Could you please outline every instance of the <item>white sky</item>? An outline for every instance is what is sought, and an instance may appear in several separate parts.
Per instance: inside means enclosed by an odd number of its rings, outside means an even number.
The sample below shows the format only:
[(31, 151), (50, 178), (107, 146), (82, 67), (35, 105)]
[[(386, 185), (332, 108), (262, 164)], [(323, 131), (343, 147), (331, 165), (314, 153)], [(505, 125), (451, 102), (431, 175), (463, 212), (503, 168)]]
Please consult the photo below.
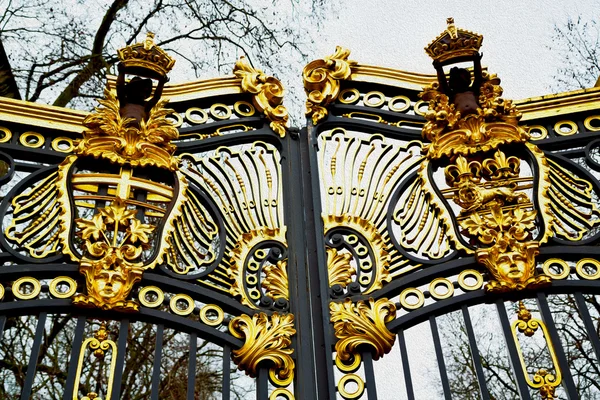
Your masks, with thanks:
[(341, 45), (352, 50), (350, 58), (364, 64), (383, 66), (414, 72), (434, 73), (430, 59), (422, 49), (446, 28), (446, 17), (454, 17), (456, 26), (482, 34), (484, 38), (481, 51), (485, 54), (482, 63), (501, 78), (505, 97), (515, 99), (550, 94), (553, 81), (552, 77), (561, 61), (556, 52), (549, 49), (554, 25), (566, 23), (568, 16), (575, 17), (579, 14), (596, 15), (600, 12), (600, 4), (594, 0), (576, 1), (488, 1), (470, 2), (466, 1), (398, 0), (394, 1), (386, 0), (342, 0), (338, 17), (326, 22), (323, 32), (317, 37), (317, 58), (333, 53), (336, 45)]

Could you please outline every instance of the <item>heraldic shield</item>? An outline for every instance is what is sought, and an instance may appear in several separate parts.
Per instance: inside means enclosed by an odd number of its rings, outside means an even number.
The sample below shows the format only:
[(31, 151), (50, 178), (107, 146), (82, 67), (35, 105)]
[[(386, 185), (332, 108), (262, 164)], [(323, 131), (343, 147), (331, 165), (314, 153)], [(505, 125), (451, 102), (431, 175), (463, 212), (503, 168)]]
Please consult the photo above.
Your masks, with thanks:
[[(423, 90), (420, 97), (429, 103), (423, 135), (429, 142), (423, 149), (424, 158), (413, 180), (408, 179), (399, 189), (395, 198), (405, 207), (396, 207), (391, 218), (391, 225), (399, 227), (392, 239), (407, 257), (427, 263), (430, 259), (439, 261), (456, 251), (474, 255), (478, 263), (487, 268), (491, 278), (485, 289), (494, 292), (531, 289), (550, 283), (550, 278), (536, 272), (535, 258), (542, 243), (552, 240), (579, 241), (599, 220), (600, 214), (592, 201), (593, 189), (588, 181), (579, 178), (565, 160), (551, 158), (529, 141), (527, 130), (519, 124), (520, 113), (510, 100), (503, 99), (499, 78), (481, 70), (479, 49), (483, 38), (477, 34), (456, 28), (451, 18), (447, 28), (426, 50), (433, 59), (439, 80)], [(443, 66), (473, 60), (473, 69), (451, 68), (448, 79)]]

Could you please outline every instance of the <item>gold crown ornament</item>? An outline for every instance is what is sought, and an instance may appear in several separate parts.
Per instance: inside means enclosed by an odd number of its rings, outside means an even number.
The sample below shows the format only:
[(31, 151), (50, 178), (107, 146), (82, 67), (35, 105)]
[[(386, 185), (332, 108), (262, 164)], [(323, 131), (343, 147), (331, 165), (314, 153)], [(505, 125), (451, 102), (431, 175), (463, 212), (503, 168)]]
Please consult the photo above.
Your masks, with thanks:
[(434, 60), (443, 63), (450, 63), (459, 62), (463, 60), (472, 58), (474, 54), (478, 53), (483, 40), (483, 36), (473, 32), (457, 28), (454, 24), (454, 18), (447, 18), (447, 29), (443, 32), (432, 42), (425, 48), (426, 53)]
[(154, 43), (154, 33), (148, 31), (147, 36), (143, 42), (130, 45), (118, 50), (118, 56), (121, 63), (125, 68), (125, 73), (133, 74), (158, 79), (167, 75), (171, 70), (175, 64), (175, 60), (169, 56), (166, 52)]

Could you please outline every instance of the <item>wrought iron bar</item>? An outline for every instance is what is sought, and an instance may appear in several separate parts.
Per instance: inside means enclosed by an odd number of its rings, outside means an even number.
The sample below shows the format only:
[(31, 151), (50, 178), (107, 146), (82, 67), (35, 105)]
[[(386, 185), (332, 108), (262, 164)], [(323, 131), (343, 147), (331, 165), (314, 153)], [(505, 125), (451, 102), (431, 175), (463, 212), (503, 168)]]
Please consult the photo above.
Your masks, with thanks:
[(406, 345), (404, 334), (404, 330), (400, 330), (397, 334), (398, 338), (398, 344), (400, 349), (403, 371), (408, 400), (415, 400), (414, 392), (410, 370), (408, 355)]
[(35, 375), (43, 337), (47, 315), (46, 311), (39, 314), (34, 340), (32, 347), (26, 374), (20, 399), (23, 400), (30, 400)]
[(469, 345), (473, 362), (475, 369), (481, 396), (483, 400), (490, 400), (490, 396), (488, 391), (481, 361), (480, 353), (479, 353), (473, 328), (471, 320), (469, 311), (467, 306), (462, 306), (462, 312), (469, 341)]
[(78, 363), (85, 331), (86, 317), (80, 315), (77, 319), (70, 357), (68, 368), (67, 380), (65, 384), (65, 388), (63, 396), (63, 400), (72, 400), (74, 396), (74, 391), (76, 375), (77, 375)]
[(435, 316), (431, 316), (429, 319), (436, 355), (439, 370), (443, 388), (444, 394), (444, 398), (447, 400), (452, 400), (451, 392), (445, 362), (440, 339), (438, 328)]
[(160, 369), (162, 356), (162, 352), (164, 331), (164, 324), (158, 324), (157, 327), (156, 337), (154, 358), (153, 363), (152, 378), (151, 395), (151, 400), (159, 400)]

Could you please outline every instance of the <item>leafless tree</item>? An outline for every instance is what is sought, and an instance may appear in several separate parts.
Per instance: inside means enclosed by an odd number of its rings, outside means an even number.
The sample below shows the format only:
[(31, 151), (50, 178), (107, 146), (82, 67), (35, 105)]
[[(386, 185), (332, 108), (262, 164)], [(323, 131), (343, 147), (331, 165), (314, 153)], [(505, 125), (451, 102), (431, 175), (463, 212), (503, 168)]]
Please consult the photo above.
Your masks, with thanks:
[(152, 0), (108, 0), (93, 2), (82, 0), (0, 0), (0, 39), (7, 50), (23, 98), (30, 101), (42, 101), (58, 106), (88, 108), (94, 103), (90, 99), (100, 96), (107, 72), (115, 73), (116, 49), (143, 39), (146, 31), (156, 32), (157, 43), (177, 59), (177, 80), (191, 79), (201, 76), (209, 77), (230, 72), (238, 56), (245, 55), (257, 66), (271, 73), (290, 70), (300, 71), (307, 57), (306, 52), (311, 42), (311, 33), (332, 4), (323, 0), (302, 1), (296, 0)]

